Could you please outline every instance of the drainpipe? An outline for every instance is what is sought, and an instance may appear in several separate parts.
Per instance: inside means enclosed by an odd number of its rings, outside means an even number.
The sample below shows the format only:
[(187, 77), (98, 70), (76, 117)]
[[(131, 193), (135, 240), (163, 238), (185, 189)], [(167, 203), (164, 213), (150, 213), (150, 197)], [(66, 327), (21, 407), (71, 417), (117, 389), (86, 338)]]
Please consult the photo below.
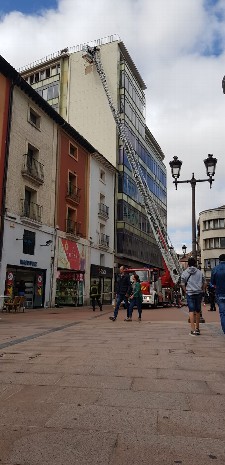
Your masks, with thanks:
[(1, 218), (0, 239), (0, 261), (2, 258), (3, 241), (4, 233), (4, 222), (5, 212), (6, 190), (7, 180), (8, 168), (9, 150), (10, 140), (11, 124), (12, 110), (13, 98), (14, 82), (12, 81), (10, 86), (9, 97), (9, 101), (7, 127), (6, 140), (5, 147), (4, 168), (3, 181), (2, 192), (1, 213)]

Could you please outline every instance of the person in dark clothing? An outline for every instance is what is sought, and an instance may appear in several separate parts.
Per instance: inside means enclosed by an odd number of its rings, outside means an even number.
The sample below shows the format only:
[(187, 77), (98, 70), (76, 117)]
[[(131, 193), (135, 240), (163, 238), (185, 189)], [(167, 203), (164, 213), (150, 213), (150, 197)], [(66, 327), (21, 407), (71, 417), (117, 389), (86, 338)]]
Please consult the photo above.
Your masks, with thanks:
[(211, 285), (209, 285), (208, 290), (209, 299), (210, 307), (209, 311), (216, 311), (215, 298), (215, 287)]
[(216, 300), (218, 305), (221, 323), (221, 325), (224, 335), (225, 333), (225, 254), (221, 254), (219, 257), (219, 265), (215, 266), (212, 271), (211, 274), (211, 278), (210, 285), (215, 286)]
[(100, 309), (101, 312), (102, 310), (102, 305), (100, 299), (101, 296), (99, 287), (96, 282), (96, 279), (91, 286), (90, 292), (90, 296), (92, 304), (92, 308), (94, 312), (95, 310), (95, 306), (97, 301), (97, 303)]
[(24, 296), (25, 294), (25, 288), (26, 290), (25, 282), (22, 280), (21, 279), (18, 285), (18, 296)]
[(126, 267), (122, 266), (120, 268), (120, 276), (116, 286), (116, 305), (114, 311), (114, 316), (109, 317), (110, 320), (115, 321), (117, 318), (120, 305), (123, 300), (127, 311), (128, 316), (129, 314), (129, 307), (128, 298), (130, 294), (131, 290), (131, 286), (129, 274), (124, 272), (125, 268)]

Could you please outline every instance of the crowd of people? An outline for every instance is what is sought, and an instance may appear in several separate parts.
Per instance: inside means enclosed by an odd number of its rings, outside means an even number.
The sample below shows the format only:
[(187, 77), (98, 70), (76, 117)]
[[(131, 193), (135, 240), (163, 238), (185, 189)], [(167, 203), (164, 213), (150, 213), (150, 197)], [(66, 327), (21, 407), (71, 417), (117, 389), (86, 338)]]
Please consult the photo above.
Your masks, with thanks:
[[(202, 301), (210, 304), (209, 311), (216, 311), (216, 303), (218, 304), (221, 326), (225, 335), (225, 254), (221, 254), (219, 258), (219, 264), (212, 270), (210, 283), (208, 285), (202, 271), (198, 268), (194, 257), (188, 258), (188, 268), (182, 272), (180, 286), (174, 287), (174, 305), (181, 307), (182, 303), (181, 296), (186, 297), (191, 327), (190, 336), (200, 336), (200, 327), (199, 329)], [(116, 321), (121, 303), (123, 302), (125, 309), (126, 307), (127, 315), (124, 321), (132, 321), (133, 310), (136, 305), (138, 313), (138, 320), (141, 321), (142, 313), (142, 302), (143, 300), (139, 276), (135, 274), (130, 278), (129, 274), (125, 272), (125, 266), (120, 266), (120, 274), (116, 286), (116, 298), (114, 312), (113, 316), (108, 317), (112, 321)], [(100, 299), (100, 291), (95, 281), (91, 288), (91, 296), (93, 311), (95, 311), (95, 305), (97, 304), (102, 311), (102, 305)], [(182, 294), (179, 290), (182, 289)]]

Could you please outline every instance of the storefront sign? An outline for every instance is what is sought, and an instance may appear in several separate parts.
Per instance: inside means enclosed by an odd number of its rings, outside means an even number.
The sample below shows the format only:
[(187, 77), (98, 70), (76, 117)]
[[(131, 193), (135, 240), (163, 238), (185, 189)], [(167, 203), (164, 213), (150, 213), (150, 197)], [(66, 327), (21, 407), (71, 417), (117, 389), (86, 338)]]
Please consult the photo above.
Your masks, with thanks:
[(96, 277), (96, 278), (101, 276), (107, 278), (112, 278), (113, 276), (113, 269), (108, 267), (101, 266), (92, 264), (91, 267), (91, 277)]
[(23, 265), (33, 267), (37, 267), (37, 262), (35, 262), (27, 260), (20, 259), (20, 264)]

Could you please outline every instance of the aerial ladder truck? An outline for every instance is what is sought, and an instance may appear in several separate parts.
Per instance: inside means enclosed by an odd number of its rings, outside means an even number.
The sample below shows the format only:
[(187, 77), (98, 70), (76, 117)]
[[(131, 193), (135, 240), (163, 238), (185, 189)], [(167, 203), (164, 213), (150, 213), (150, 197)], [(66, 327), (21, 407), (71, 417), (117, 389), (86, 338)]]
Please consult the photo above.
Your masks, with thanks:
[(178, 284), (182, 270), (179, 263), (178, 259), (168, 235), (165, 226), (158, 209), (157, 204), (148, 186), (143, 173), (142, 168), (139, 162), (137, 154), (127, 136), (124, 124), (120, 116), (119, 112), (115, 106), (111, 96), (107, 82), (106, 75), (101, 61), (100, 50), (98, 47), (85, 46), (83, 57), (88, 63), (93, 63), (95, 66), (105, 91), (112, 114), (114, 118), (120, 139), (125, 149), (128, 160), (130, 164), (132, 173), (138, 189), (142, 197), (146, 213), (155, 239), (172, 279), (173, 283)]

